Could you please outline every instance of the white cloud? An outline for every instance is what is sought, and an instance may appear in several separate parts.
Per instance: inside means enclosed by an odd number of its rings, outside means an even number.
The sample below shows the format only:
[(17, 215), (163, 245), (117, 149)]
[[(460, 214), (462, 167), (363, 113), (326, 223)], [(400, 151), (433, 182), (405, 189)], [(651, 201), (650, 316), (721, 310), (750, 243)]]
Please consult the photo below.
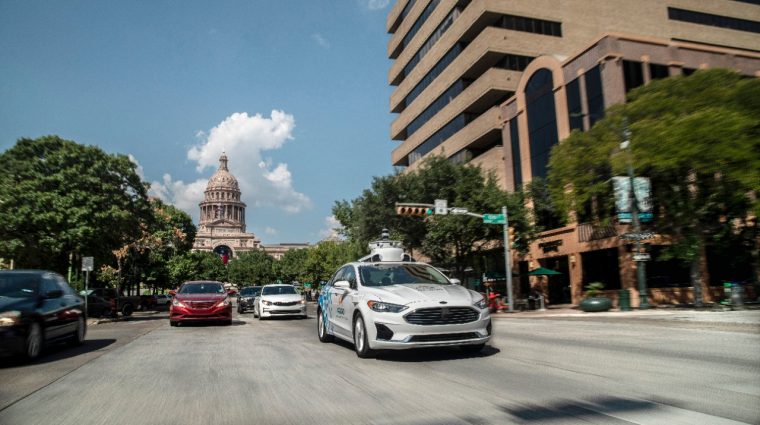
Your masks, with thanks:
[(327, 39), (322, 36), (322, 35), (318, 33), (311, 34), (311, 38), (321, 47), (325, 49), (329, 49), (330, 48), (330, 44)]
[(320, 237), (324, 239), (339, 239), (340, 237), (337, 231), (343, 227), (333, 214), (329, 216), (325, 217), (324, 222), (324, 227), (319, 233)]
[(128, 157), (132, 163), (136, 164), (136, 173), (141, 180), (143, 181), (145, 180), (144, 171), (143, 167), (139, 164), (138, 160), (131, 154), (129, 154)]
[(371, 10), (378, 10), (386, 8), (389, 4), (391, 0), (368, 0), (367, 5), (367, 7)]
[(264, 230), (264, 233), (268, 235), (277, 235), (278, 233), (279, 232), (275, 229), (267, 226)]
[[(234, 113), (208, 132), (199, 131), (196, 136), (200, 142), (188, 150), (187, 157), (196, 163), (196, 172), (202, 173), (209, 168), (216, 170), (219, 164), (219, 158), (224, 151), (229, 159), (229, 170), (238, 180), (242, 194), (242, 200), (251, 208), (270, 206), (279, 208), (289, 213), (297, 213), (312, 207), (312, 201), (305, 195), (294, 190), (292, 176), (286, 163), (273, 164), (272, 159), (262, 156), (265, 151), (279, 149), (289, 140), (293, 139), (292, 133), (295, 126), (294, 116), (275, 109), (268, 118), (258, 114), (250, 116), (246, 113)], [(165, 201), (173, 204), (190, 214), (197, 222), (198, 204), (203, 198), (203, 194), (210, 174), (191, 183), (175, 180), (168, 174), (163, 177), (163, 182), (153, 182), (151, 192)]]

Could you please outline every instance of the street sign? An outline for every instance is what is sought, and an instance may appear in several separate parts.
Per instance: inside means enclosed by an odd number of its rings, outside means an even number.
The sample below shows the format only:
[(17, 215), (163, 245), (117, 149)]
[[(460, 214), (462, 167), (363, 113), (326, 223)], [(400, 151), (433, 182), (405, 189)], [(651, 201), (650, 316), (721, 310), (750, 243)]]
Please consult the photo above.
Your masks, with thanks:
[(82, 271), (86, 271), (90, 272), (94, 270), (94, 257), (83, 257), (82, 260)]
[(483, 217), (483, 222), (487, 224), (504, 224), (506, 223), (504, 214), (484, 214)]
[(435, 214), (438, 215), (445, 215), (448, 213), (447, 200), (443, 199), (437, 199), (434, 201), (435, 209)]
[(454, 214), (466, 214), (468, 211), (468, 209), (464, 208), (458, 208), (454, 207), (456, 208), (451, 208), (449, 209), (449, 213)]
[(649, 231), (644, 231), (640, 232), (631, 232), (620, 235), (620, 239), (634, 241), (639, 241), (652, 239), (657, 235), (653, 232)]
[(651, 257), (649, 253), (643, 252), (645, 253), (633, 253), (633, 260), (637, 262), (650, 261)]

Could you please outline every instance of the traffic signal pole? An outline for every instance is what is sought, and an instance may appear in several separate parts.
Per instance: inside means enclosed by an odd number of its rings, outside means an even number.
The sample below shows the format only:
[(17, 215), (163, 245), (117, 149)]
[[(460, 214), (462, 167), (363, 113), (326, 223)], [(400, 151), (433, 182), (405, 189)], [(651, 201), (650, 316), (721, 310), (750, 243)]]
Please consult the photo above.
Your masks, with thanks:
[(466, 215), (483, 219), (483, 222), (487, 224), (503, 224), (503, 232), (505, 256), (505, 277), (506, 281), (509, 311), (514, 312), (514, 306), (510, 255), (508, 211), (506, 206), (502, 206), (502, 210), (501, 214), (480, 214), (469, 212), (467, 208), (455, 207), (448, 207), (446, 200), (436, 200), (436, 204), (410, 203), (396, 203), (396, 210), (398, 215), (422, 216), (436, 214)]

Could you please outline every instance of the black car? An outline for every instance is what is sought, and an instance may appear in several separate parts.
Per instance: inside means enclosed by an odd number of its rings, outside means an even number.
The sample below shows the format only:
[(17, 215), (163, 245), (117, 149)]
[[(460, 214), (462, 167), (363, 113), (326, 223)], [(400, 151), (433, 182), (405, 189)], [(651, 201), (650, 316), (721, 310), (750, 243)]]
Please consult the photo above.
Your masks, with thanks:
[(256, 298), (260, 295), (262, 287), (260, 286), (250, 286), (242, 288), (242, 289), (238, 295), (237, 304), (237, 309), (238, 313), (245, 313), (246, 310), (253, 309), (255, 302)]
[(84, 300), (76, 294), (63, 277), (53, 272), (38, 270), (2, 270), (0, 274), (0, 354), (8, 355), (21, 354), (30, 360), (38, 357), (47, 342), (65, 340), (77, 345), (83, 343), (86, 331)]

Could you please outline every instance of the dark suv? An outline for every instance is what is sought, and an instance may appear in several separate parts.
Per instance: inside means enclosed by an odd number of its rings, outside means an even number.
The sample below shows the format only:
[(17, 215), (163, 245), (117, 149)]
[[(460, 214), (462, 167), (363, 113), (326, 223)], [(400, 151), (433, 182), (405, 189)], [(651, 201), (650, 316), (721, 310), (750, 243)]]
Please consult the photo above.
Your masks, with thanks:
[(237, 304), (237, 311), (241, 314), (246, 312), (246, 310), (253, 309), (255, 302), (256, 298), (260, 295), (262, 287), (260, 286), (250, 286), (242, 288), (242, 289), (238, 295)]

